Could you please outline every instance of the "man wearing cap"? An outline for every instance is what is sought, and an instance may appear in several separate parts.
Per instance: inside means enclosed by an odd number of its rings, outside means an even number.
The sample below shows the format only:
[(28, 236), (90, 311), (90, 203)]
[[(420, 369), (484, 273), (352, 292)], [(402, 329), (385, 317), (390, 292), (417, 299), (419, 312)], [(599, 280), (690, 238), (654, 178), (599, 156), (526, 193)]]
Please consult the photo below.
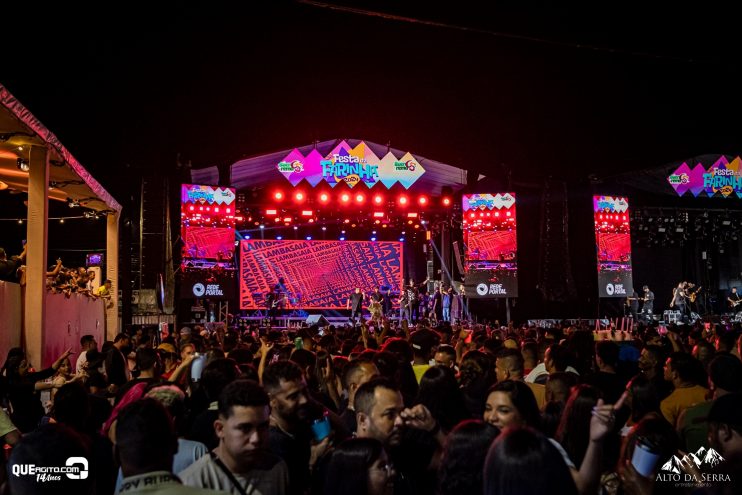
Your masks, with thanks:
[(642, 314), (645, 319), (651, 323), (653, 310), (654, 294), (647, 285), (644, 285), (643, 288), (644, 295), (643, 299)]
[(431, 330), (424, 328), (410, 334), (410, 342), (413, 352), (413, 362), (412, 366), (416, 379), (419, 384), (423, 375), (430, 367), (430, 361), (432, 357), (432, 350), (439, 344), (440, 338), (438, 334)]

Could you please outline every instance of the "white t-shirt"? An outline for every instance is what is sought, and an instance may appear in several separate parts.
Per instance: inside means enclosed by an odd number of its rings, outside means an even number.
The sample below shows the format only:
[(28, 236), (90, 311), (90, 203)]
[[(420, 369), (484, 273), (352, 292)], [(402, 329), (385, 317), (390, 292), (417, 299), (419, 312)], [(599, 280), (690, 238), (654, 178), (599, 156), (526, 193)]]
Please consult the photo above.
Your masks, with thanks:
[[(233, 473), (234, 478), (241, 484), (245, 492), (254, 495), (283, 495), (288, 493), (289, 483), (287, 466), (283, 460), (268, 452), (263, 455), (264, 468), (256, 468), (245, 474), (239, 474)], [(227, 474), (219, 467), (210, 454), (206, 454), (178, 475), (184, 484), (188, 486), (221, 490), (237, 495), (241, 493), (234, 485)]]
[(76, 362), (76, 374), (80, 374), (83, 370), (83, 368), (87, 363), (87, 351), (82, 351), (79, 356)]

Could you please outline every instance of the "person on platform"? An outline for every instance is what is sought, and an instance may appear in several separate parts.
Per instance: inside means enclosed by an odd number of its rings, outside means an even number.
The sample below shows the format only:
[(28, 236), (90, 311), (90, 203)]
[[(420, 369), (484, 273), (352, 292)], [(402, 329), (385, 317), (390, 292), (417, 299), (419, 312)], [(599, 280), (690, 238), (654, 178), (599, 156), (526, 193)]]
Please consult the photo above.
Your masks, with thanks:
[(384, 315), (388, 317), (390, 315), (392, 308), (391, 287), (385, 286), (382, 292), (382, 307)]
[(654, 294), (646, 284), (643, 287), (644, 296), (643, 300), (642, 313), (643, 318), (648, 321), (651, 321), (652, 317), (653, 309), (654, 298), (655, 298)]
[(452, 323), (463, 321), (466, 317), (466, 305), (464, 285), (460, 283), (458, 293), (454, 294), (452, 299), (451, 314), (451, 319)]
[(670, 305), (680, 312), (682, 318), (685, 320), (686, 312), (686, 282), (680, 282), (677, 287), (673, 288), (673, 298)]
[(742, 311), (742, 299), (737, 291), (737, 287), (732, 287), (729, 295), (727, 299), (730, 308), (733, 312)]
[(355, 324), (356, 322), (356, 317), (361, 320), (362, 316), (362, 310), (363, 302), (365, 295), (362, 291), (360, 287), (356, 287), (354, 291), (348, 298), (347, 302), (346, 307), (351, 310), (350, 320)]
[(632, 317), (632, 321), (635, 323), (638, 322), (639, 314), (639, 302), (640, 298), (638, 293), (634, 289), (627, 299), (626, 305)]

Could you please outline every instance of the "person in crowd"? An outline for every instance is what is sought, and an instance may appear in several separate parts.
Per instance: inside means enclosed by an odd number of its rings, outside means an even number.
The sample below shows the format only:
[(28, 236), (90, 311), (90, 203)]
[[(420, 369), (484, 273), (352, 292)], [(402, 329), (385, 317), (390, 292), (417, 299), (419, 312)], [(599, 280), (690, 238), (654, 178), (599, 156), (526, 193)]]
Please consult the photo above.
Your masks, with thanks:
[(664, 380), (672, 383), (674, 390), (670, 395), (661, 402), (661, 411), (671, 425), (676, 426), (678, 418), (684, 410), (705, 400), (708, 390), (693, 381), (696, 360), (688, 354), (680, 352), (675, 352), (668, 357), (664, 369)]
[(712, 394), (712, 399), (686, 409), (680, 413), (677, 423), (677, 428), (681, 441), (684, 452), (695, 452), (701, 447), (707, 445), (708, 431), (708, 424), (705, 420), (715, 400), (729, 393), (742, 393), (742, 361), (730, 354), (723, 353), (716, 356), (709, 365), (709, 387)]
[(521, 353), (523, 357), (524, 365), (524, 377), (529, 375), (534, 368), (538, 365), (538, 345), (536, 341), (532, 340), (524, 341), (521, 347)]
[(328, 495), (344, 495), (348, 494), (369, 495), (392, 495), (394, 491), (394, 483), (395, 471), (381, 442), (373, 438), (354, 438), (342, 442), (333, 452), (327, 468), (325, 484), (323, 494)]
[(87, 352), (90, 350), (97, 350), (97, 343), (93, 335), (84, 335), (80, 340), (81, 350), (75, 365), (75, 373), (78, 374), (82, 373), (85, 370), (87, 362)]
[(565, 405), (569, 397), (572, 387), (577, 385), (578, 379), (576, 374), (565, 372), (557, 372), (555, 373), (549, 374), (545, 387), (545, 399), (546, 403), (554, 401)]
[[(241, 373), (235, 361), (227, 358), (216, 358), (206, 364), (200, 377), (198, 390), (200, 394), (193, 394), (192, 399), (191, 417), (189, 432), (186, 438), (202, 443), (210, 450), (215, 449), (219, 442), (213, 427), (214, 422), (218, 419), (218, 400), (225, 387), (239, 377)], [(194, 397), (203, 393), (203, 404), (194, 404)]]
[(7, 254), (4, 248), (0, 247), (0, 281), (17, 282), (17, 273), (21, 266), (25, 261), (27, 250), (27, 244), (24, 244), (22, 252), (19, 255), (8, 258)]
[(547, 493), (556, 493), (568, 495), (577, 495), (578, 490), (568, 467), (564, 462), (560, 453), (550, 440), (533, 429), (522, 426), (513, 426), (500, 434), (490, 448), (485, 461), (484, 474), (484, 495), (539, 495)]
[(724, 459), (725, 463), (719, 463), (716, 467), (716, 472), (727, 475), (730, 481), (727, 487), (729, 493), (740, 493), (742, 489), (742, 480), (739, 475), (742, 471), (742, 393), (730, 393), (722, 396), (715, 400), (706, 419), (709, 425), (708, 441), (710, 447), (717, 451)]
[(282, 458), (288, 467), (291, 493), (296, 494), (301, 493), (310, 483), (311, 472), (320, 459), (327, 451), (330, 445), (331, 434), (320, 440), (314, 441), (310, 424), (313, 420), (323, 418), (324, 408), (313, 400), (308, 393), (306, 380), (298, 364), (288, 361), (280, 360), (267, 366), (263, 375), (263, 385), (270, 399), (271, 410), (269, 435), (271, 452)]
[(44, 414), (44, 409), (40, 400), (35, 392), (47, 389), (56, 389), (65, 384), (60, 381), (48, 382), (42, 381), (56, 374), (64, 361), (68, 359), (72, 352), (69, 348), (50, 367), (38, 372), (29, 371), (30, 365), (24, 353), (16, 354), (9, 358), (5, 365), (6, 378), (5, 383), (7, 396), (12, 408), (11, 419), (18, 429), (23, 433), (28, 433), (36, 427)]
[[(97, 493), (94, 476), (88, 476), (90, 452), (83, 438), (72, 429), (62, 424), (51, 423), (43, 425), (22, 437), (21, 441), (13, 448), (8, 463), (8, 486), (11, 494), (35, 495), (49, 495), (61, 493), (72, 493), (82, 495), (93, 495)], [(29, 465), (40, 466), (68, 466), (75, 469), (72, 476), (60, 476), (58, 480), (41, 482), (37, 475), (28, 473)], [(11, 474), (18, 471), (19, 475)]]
[(496, 376), (494, 370), (495, 367), (489, 354), (476, 350), (466, 352), (461, 361), (459, 376), (459, 383), (464, 395), (465, 403), (471, 417), (482, 417), (484, 410), (484, 405), (488, 395), (488, 391), (492, 385), (496, 380)]
[(512, 348), (506, 348), (500, 350), (497, 354), (495, 365), (497, 379), (499, 383), (507, 380), (522, 381), (531, 389), (536, 400), (539, 411), (545, 403), (545, 386), (541, 384), (529, 382), (524, 382), (524, 377), (523, 373), (524, 369), (524, 364), (522, 354), (518, 349)]
[(449, 433), (459, 422), (469, 418), (464, 402), (462, 393), (458, 385), (454, 371), (450, 368), (442, 366), (433, 366), (428, 369), (422, 377), (416, 402), (425, 406), (436, 420), (445, 434)]
[(449, 345), (445, 344), (444, 345), (440, 345), (436, 348), (434, 356), (434, 361), (436, 365), (451, 368), (455, 370), (457, 366), (456, 352), (455, 348)]
[(165, 407), (155, 399), (145, 398), (128, 405), (122, 409), (119, 419), (120, 429), (115, 446), (115, 453), (120, 462), (123, 476), (119, 493), (147, 493), (197, 495), (215, 493), (214, 491), (183, 485), (182, 481), (172, 472), (173, 458), (178, 446), (177, 439), (172, 421)]
[(443, 495), (476, 494), (483, 492), (483, 474), (485, 459), (490, 446), (501, 430), (485, 422), (477, 420), (467, 420), (458, 424), (446, 438), (442, 456), (438, 479), (438, 494)]
[(606, 401), (611, 404), (616, 403), (624, 392), (625, 382), (618, 376), (617, 371), (619, 352), (619, 345), (612, 341), (600, 341), (595, 344), (595, 360), (597, 372), (587, 375), (584, 379), (584, 383), (591, 385), (599, 390)]
[(490, 389), (486, 400), (483, 420), (501, 430), (511, 426), (528, 426), (539, 430), (541, 423), (540, 414), (534, 394), (525, 382), (514, 380), (501, 380)]
[(659, 418), (664, 418), (660, 408), (660, 398), (657, 392), (656, 381), (649, 379), (645, 374), (641, 373), (630, 380), (626, 388), (625, 399), (625, 404), (629, 407), (630, 413), (626, 424), (621, 431), (622, 436), (627, 436), (632, 427), (642, 420), (648, 417)]
[(440, 339), (438, 335), (433, 331), (426, 328), (422, 328), (411, 333), (409, 339), (410, 344), (412, 348), (413, 358), (413, 362), (412, 366), (418, 385), (422, 377), (429, 367), (433, 349), (438, 343)]
[(662, 400), (665, 398), (673, 391), (672, 384), (664, 379), (663, 367), (666, 360), (666, 354), (661, 346), (653, 344), (649, 344), (644, 346), (640, 353), (638, 363), (639, 371), (643, 374), (650, 380), (654, 382), (657, 392)]
[(113, 393), (117, 392), (119, 388), (132, 378), (128, 365), (127, 356), (130, 350), (130, 337), (124, 333), (119, 333), (114, 339), (113, 345), (108, 351), (105, 362), (105, 368), (106, 374), (109, 384), (109, 391)]
[(379, 371), (373, 361), (360, 358), (349, 362), (344, 371), (342, 382), (343, 388), (347, 395), (348, 400), (347, 405), (340, 417), (350, 432), (355, 432), (357, 428), (355, 405), (354, 401), (356, 392), (360, 386), (379, 375)]
[[(44, 408), (45, 413), (49, 412), (52, 406), (56, 394), (59, 389), (66, 384), (77, 380), (81, 380), (85, 377), (82, 373), (76, 375), (72, 373), (71, 364), (69, 357), (62, 360), (55, 374), (43, 381), (43, 383), (37, 383), (35, 388), (40, 391), (40, 399)], [(48, 386), (48, 388), (42, 388), (40, 387)]]
[(565, 345), (557, 344), (553, 344), (546, 349), (543, 363), (538, 364), (524, 380), (529, 383), (545, 383), (548, 374), (558, 372), (569, 372), (579, 374), (577, 370), (569, 364), (573, 356)]
[[(186, 485), (220, 490), (237, 495), (243, 495), (247, 493), (275, 494), (279, 495), (289, 493), (289, 476), (286, 462), (269, 451), (269, 429), (271, 413), (269, 394), (255, 381), (239, 379), (227, 385), (219, 397), (219, 419), (213, 424), (220, 443), (210, 454), (200, 458), (179, 475)], [(306, 485), (301, 485), (296, 492), (301, 492)]]

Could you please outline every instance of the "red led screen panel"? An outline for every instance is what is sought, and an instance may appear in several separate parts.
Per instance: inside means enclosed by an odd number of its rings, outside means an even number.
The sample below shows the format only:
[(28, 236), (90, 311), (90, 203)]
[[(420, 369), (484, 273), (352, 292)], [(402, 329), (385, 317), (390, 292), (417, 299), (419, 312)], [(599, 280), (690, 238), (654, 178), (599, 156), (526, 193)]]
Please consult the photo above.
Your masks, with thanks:
[(184, 241), (183, 254), (184, 258), (227, 260), (233, 258), (235, 246), (235, 236), (234, 229), (230, 228), (202, 227), (189, 227), (183, 226), (182, 229)]
[(482, 298), (507, 297), (517, 297), (518, 292), (517, 275), (517, 227), (515, 195), (512, 193), (480, 194), (463, 195), (462, 203), (465, 256), (465, 289), (467, 297)]
[(368, 293), (377, 287), (389, 287), (393, 293), (398, 293), (403, 284), (403, 242), (264, 240), (242, 240), (241, 244), (240, 263), (240, 309), (266, 309), (268, 293), (283, 279), (285, 307), (307, 309), (345, 309), (347, 298), (356, 286)]
[(600, 297), (626, 297), (633, 292), (633, 286), (631, 254), (630, 219), (629, 203), (626, 197), (594, 196), (594, 222), (596, 238), (596, 251), (598, 263), (598, 284)]

